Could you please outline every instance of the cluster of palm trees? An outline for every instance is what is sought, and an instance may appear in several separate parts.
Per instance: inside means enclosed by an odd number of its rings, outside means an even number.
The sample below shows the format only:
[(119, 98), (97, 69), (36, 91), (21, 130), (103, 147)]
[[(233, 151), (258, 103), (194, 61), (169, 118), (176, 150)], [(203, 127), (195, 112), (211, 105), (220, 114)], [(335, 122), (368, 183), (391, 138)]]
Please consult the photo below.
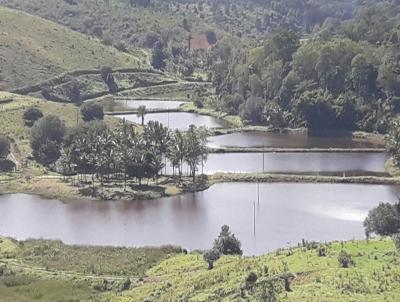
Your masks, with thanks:
[(204, 164), (207, 159), (207, 129), (190, 126), (188, 130), (184, 132), (177, 130), (170, 130), (157, 121), (151, 121), (143, 127), (143, 131), (137, 130), (133, 125), (123, 121), (120, 127), (115, 130), (110, 130), (103, 121), (92, 121), (79, 126), (66, 135), (61, 150), (61, 156), (57, 163), (58, 170), (64, 175), (78, 175), (86, 180), (87, 176), (91, 176), (91, 181), (94, 187), (95, 180), (98, 179), (102, 187), (105, 179), (112, 179), (116, 181), (123, 180), (125, 190), (128, 178), (136, 178), (141, 186), (143, 179), (155, 179), (160, 175), (164, 167), (171, 165), (174, 175), (183, 176), (183, 165), (187, 165), (194, 183), (199, 166)]

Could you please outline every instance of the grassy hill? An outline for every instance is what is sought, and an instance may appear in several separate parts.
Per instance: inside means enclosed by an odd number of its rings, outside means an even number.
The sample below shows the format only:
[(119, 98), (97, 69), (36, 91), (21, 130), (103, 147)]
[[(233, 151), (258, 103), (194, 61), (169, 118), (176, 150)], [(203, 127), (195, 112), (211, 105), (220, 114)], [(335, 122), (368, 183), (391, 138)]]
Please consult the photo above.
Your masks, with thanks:
[[(400, 258), (391, 240), (352, 241), (343, 243), (338, 242), (320, 245), (310, 244), (292, 249), (287, 249), (255, 257), (223, 257), (216, 262), (214, 270), (209, 270), (201, 255), (196, 253), (184, 254), (172, 247), (156, 248), (125, 248), (68, 246), (56, 241), (32, 240), (17, 242), (0, 236), (0, 301), (31, 301), (40, 297), (40, 301), (69, 301), (69, 296), (81, 301), (116, 301), (120, 302), (151, 301), (157, 302), (168, 301), (262, 301), (259, 297), (263, 278), (289, 273), (292, 277), (290, 291), (285, 291), (281, 279), (276, 279), (275, 287), (279, 292), (277, 301), (400, 301)], [(341, 250), (348, 251), (356, 265), (349, 268), (340, 268), (337, 258)], [(257, 275), (257, 281), (252, 284), (245, 282), (251, 271)], [(323, 246), (327, 255), (319, 257), (319, 250)]]
[[(67, 127), (72, 127), (76, 125), (77, 121), (81, 121), (80, 111), (78, 107), (72, 104), (57, 103), (27, 96), (23, 96), (6, 92), (0, 92), (0, 134), (6, 135), (13, 140), (14, 151), (17, 158), (22, 158), (30, 153), (29, 141), (30, 135), (30, 128), (26, 126), (23, 118), (23, 114), (26, 109), (30, 107), (36, 107), (42, 111), (44, 115), (55, 115), (64, 120)], [(115, 125), (120, 121), (116, 118), (106, 116), (105, 120), (111, 126)]]
[(47, 20), (5, 7), (0, 7), (0, 89), (7, 90), (36, 83), (64, 72), (77, 69), (98, 68), (105, 65), (113, 67), (147, 67), (145, 52), (137, 52), (137, 56), (121, 52), (114, 48), (103, 44), (97, 39), (89, 37)]

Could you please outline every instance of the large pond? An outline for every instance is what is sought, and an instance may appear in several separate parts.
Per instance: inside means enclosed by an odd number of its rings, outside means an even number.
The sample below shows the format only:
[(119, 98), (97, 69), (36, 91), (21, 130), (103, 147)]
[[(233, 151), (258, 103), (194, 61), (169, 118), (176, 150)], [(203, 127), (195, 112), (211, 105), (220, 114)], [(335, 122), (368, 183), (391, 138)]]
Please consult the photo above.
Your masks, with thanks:
[[(362, 223), (369, 210), (380, 202), (395, 202), (400, 189), (394, 186), (372, 185), (318, 184), (259, 184), (260, 200), (258, 205), (257, 198), (257, 185), (252, 183), (232, 183), (228, 184), (218, 184), (203, 192), (150, 201), (130, 202), (76, 202), (64, 203), (28, 195), (0, 195), (0, 234), (20, 239), (37, 238), (60, 239), (69, 244), (109, 245), (126, 246), (157, 246), (165, 244), (175, 244), (191, 249), (209, 249), (223, 224), (228, 224), (241, 241), (246, 254), (258, 254), (290, 245), (295, 245), (303, 239), (322, 241), (360, 239), (364, 237)], [(253, 222), (254, 201), (256, 216), (256, 234), (253, 233)]]
[(136, 109), (140, 106), (146, 106), (146, 109), (177, 109), (185, 102), (175, 101), (170, 101), (150, 100), (119, 100), (115, 102), (120, 106), (126, 109)]
[[(178, 112), (171, 112), (169, 113), (150, 113), (145, 115), (145, 123), (151, 120), (158, 121), (164, 125), (170, 128), (175, 129), (186, 130), (190, 125), (194, 125), (198, 127), (203, 126), (210, 128), (223, 128), (229, 126), (226, 122), (220, 119), (214, 117), (202, 115), (194, 113)], [(124, 115), (116, 115), (120, 118), (124, 118), (129, 121), (136, 123), (141, 123), (141, 117), (134, 114)]]
[(209, 139), (209, 147), (246, 147), (287, 148), (366, 148), (383, 147), (383, 145), (371, 142), (365, 139), (355, 139), (350, 136), (312, 136), (305, 133), (293, 132), (284, 133), (262, 132), (243, 132), (211, 137)]
[[(383, 153), (263, 153), (210, 153), (204, 166), (200, 167), (199, 171), (205, 174), (212, 174), (218, 172), (252, 173), (263, 172), (314, 172), (368, 172), (381, 173), (385, 172), (384, 165), (388, 157)], [(173, 174), (172, 168), (167, 163), (167, 174)], [(188, 170), (184, 165), (184, 173)]]

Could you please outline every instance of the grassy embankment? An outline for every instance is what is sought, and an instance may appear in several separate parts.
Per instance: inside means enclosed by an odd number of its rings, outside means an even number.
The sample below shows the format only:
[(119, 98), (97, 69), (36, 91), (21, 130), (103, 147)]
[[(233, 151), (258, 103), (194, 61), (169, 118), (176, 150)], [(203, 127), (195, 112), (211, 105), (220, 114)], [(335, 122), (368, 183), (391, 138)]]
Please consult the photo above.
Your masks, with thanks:
[[(201, 255), (196, 253), (184, 254), (173, 248), (141, 248), (137, 249), (119, 248), (67, 246), (55, 241), (31, 240), (20, 242), (0, 238), (0, 265), (2, 273), (0, 279), (0, 300), (13, 302), (38, 300), (43, 301), (68, 301), (72, 299), (83, 301), (160, 301), (258, 301), (251, 290), (241, 291), (245, 286), (245, 281), (250, 272), (256, 273), (259, 279), (265, 275), (266, 269), (271, 274), (292, 273), (294, 277), (291, 283), (291, 292), (282, 291), (278, 301), (398, 301), (400, 297), (400, 258), (391, 240), (352, 241), (343, 243), (337, 242), (326, 244), (307, 244), (301, 247), (282, 250), (256, 257), (245, 257), (225, 256), (216, 262), (214, 270), (209, 270)], [(349, 268), (340, 268), (337, 258), (341, 250), (349, 251), (356, 265)], [(319, 247), (324, 247), (326, 256), (319, 256)]]
[(0, 302), (45, 301), (99, 301), (103, 291), (119, 291), (133, 287), (143, 278), (147, 270), (161, 261), (182, 251), (178, 248), (172, 247), (150, 248), (136, 248), (69, 246), (65, 245), (58, 241), (30, 240), (20, 242), (0, 237)]

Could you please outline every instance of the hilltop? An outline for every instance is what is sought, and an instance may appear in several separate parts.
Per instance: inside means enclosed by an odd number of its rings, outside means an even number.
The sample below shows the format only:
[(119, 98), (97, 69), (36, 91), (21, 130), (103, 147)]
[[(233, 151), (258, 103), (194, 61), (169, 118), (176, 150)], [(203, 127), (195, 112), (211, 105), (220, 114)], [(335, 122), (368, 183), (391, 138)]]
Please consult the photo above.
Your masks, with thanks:
[(56, 23), (19, 11), (3, 7), (0, 8), (0, 90), (11, 90), (17, 87), (31, 85), (55, 76), (67, 71), (78, 69), (97, 69), (101, 66), (120, 67), (147, 67), (147, 57), (144, 52), (138, 51), (136, 56), (118, 51), (116, 48), (102, 44), (98, 39), (81, 34)]

